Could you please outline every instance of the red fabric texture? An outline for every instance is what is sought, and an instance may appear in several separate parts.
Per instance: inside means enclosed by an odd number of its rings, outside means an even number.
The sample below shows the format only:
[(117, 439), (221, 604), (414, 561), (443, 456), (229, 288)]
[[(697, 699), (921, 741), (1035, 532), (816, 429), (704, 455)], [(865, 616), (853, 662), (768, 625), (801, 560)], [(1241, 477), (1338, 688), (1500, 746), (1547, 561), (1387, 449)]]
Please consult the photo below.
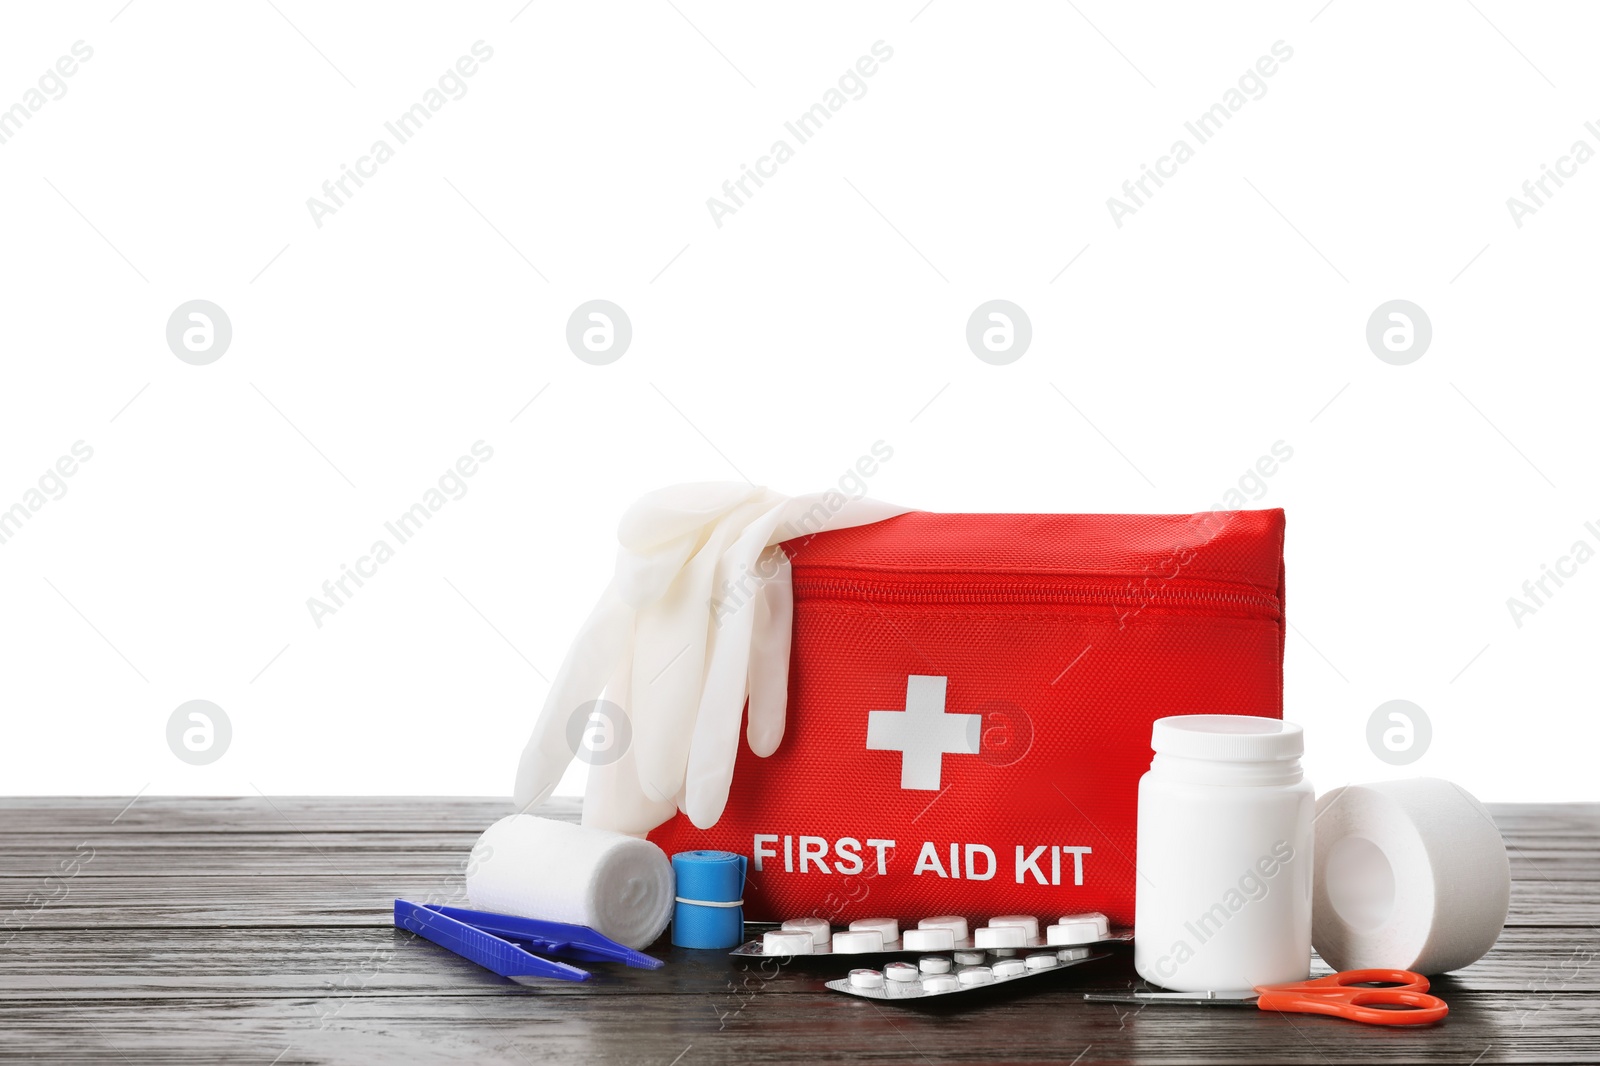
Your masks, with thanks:
[[(1149, 766), (1151, 725), (1157, 717), (1198, 712), (1282, 717), (1284, 512), (1267, 510), (1175, 515), (1000, 515), (912, 513), (879, 523), (787, 541), (796, 592), (786, 733), (776, 753), (760, 760), (742, 742), (727, 810), (714, 828), (699, 831), (681, 814), (649, 834), (666, 852), (716, 848), (752, 857), (744, 907), (752, 921), (818, 915), (838, 925), (868, 915), (914, 920), (947, 912), (978, 920), (1009, 913), (1034, 914), (1048, 922), (1081, 911), (1104, 911), (1116, 925), (1133, 923), (1137, 781)], [(902, 751), (867, 748), (871, 712), (905, 711), (910, 677), (944, 678), (943, 715), (981, 715), (978, 752), (950, 751), (938, 759), (937, 787), (902, 788)], [(918, 736), (961, 730), (941, 722)], [(886, 735), (899, 736), (891, 719), (879, 719)]]

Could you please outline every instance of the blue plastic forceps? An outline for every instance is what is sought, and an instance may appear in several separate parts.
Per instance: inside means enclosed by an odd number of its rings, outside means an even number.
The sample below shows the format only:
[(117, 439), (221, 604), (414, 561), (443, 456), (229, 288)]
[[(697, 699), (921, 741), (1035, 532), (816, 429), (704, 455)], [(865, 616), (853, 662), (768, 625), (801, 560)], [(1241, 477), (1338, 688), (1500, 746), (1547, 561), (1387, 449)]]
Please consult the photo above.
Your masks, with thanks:
[(662, 967), (662, 961), (631, 949), (585, 926), (434, 905), (421, 905), (397, 898), (394, 904), (394, 925), (431, 941), (499, 975), (527, 985), (533, 977), (583, 982), (592, 976), (586, 969), (540, 957), (534, 951), (586, 961), (618, 961), (634, 967), (653, 969)]

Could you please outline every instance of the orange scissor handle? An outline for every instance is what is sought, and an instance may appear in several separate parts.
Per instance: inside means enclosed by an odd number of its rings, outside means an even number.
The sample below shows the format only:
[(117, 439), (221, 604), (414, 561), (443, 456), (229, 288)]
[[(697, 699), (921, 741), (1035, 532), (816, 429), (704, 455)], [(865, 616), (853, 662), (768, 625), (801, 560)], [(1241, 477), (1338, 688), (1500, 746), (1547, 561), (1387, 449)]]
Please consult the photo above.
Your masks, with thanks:
[[(1374, 1025), (1422, 1025), (1437, 1022), (1448, 1014), (1449, 1007), (1442, 999), (1425, 993), (1430, 984), (1423, 975), (1403, 970), (1368, 969), (1341, 972), (1308, 981), (1257, 987), (1259, 1009), (1289, 1012), (1323, 1014)], [(1378, 983), (1386, 987), (1359, 987)]]

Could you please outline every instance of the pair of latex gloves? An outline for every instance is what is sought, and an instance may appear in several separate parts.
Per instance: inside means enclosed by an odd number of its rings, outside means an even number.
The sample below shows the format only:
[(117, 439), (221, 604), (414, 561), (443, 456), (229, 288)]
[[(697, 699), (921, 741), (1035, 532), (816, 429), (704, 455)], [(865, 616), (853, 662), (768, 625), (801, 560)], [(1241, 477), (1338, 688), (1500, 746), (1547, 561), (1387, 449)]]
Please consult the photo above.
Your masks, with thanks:
[(909, 509), (833, 491), (792, 497), (742, 483), (695, 483), (661, 489), (637, 501), (622, 518), (618, 532), (620, 548), (612, 581), (579, 632), (554, 681), (520, 761), (514, 798), (522, 811), (549, 798), (574, 756), (574, 717), (603, 697), (627, 715), (627, 723), (610, 723), (617, 736), (632, 734), (620, 756), (592, 762), (584, 808), (583, 824), (642, 835), (682, 811), (702, 830), (716, 824), (727, 802), (747, 699), (749, 747), (762, 758), (778, 749), (785, 726), (793, 601), (788, 558), (777, 544), (800, 535), (867, 524), (905, 513)]

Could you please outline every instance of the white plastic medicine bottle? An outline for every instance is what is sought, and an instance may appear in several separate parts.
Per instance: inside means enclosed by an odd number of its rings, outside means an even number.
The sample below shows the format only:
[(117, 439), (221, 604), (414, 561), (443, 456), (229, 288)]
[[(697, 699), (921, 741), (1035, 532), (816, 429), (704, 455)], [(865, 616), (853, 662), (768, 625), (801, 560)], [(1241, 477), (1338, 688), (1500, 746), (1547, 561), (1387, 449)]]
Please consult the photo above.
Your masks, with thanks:
[(1314, 791), (1302, 774), (1303, 733), (1299, 726), (1276, 719), (1230, 715), (1191, 715), (1158, 719), (1153, 727), (1154, 760), (1139, 784), (1134, 966), (1147, 982), (1175, 991), (1238, 990), (1308, 978), (1311, 946)]

